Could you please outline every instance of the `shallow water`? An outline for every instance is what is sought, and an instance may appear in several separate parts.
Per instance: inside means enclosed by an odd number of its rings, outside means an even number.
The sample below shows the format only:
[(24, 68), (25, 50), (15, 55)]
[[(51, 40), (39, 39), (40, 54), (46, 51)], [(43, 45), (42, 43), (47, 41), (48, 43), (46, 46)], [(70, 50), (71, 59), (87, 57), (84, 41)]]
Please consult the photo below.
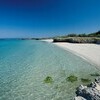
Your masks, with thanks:
[[(81, 84), (83, 84), (80, 80), (80, 78), (88, 78), (92, 80), (90, 81), (93, 81), (95, 77), (89, 75), (92, 74), (90, 73), (100, 72), (95, 66), (87, 62), (81, 58), (75, 55), (56, 46), (50, 43), (43, 42), (39, 41), (29, 40), (0, 40), (0, 100), (70, 100), (74, 97), (75, 93), (75, 88)], [(66, 78), (70, 75), (74, 75), (78, 77), (78, 81), (72, 83), (67, 81)], [(47, 76), (51, 76), (54, 82), (50, 83), (45, 83), (44, 80)]]

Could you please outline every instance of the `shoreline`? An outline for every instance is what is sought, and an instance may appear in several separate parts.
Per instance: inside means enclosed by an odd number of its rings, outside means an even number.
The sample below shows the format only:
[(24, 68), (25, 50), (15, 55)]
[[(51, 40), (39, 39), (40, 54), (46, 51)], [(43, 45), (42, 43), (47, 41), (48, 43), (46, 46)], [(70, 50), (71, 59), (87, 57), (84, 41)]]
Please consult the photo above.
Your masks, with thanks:
[(61, 47), (61, 48), (70, 52), (78, 56), (92, 64), (95, 65), (100, 69), (100, 51), (99, 53), (100, 49), (100, 45), (92, 44), (80, 44), (74, 43), (76, 44), (72, 43), (67, 43), (63, 42), (65, 43), (54, 43), (55, 45)]
[(51, 43), (53, 42), (53, 39), (43, 39), (41, 40), (40, 41)]
[[(100, 45), (94, 44), (85, 44), (81, 43), (83, 44), (78, 43), (74, 43), (62, 42), (55, 42), (57, 43), (53, 43), (55, 45), (59, 47), (72, 53), (75, 54), (75, 55), (80, 57), (85, 60), (91, 64), (95, 65), (97, 69), (98, 67), (100, 70)], [(46, 40), (41, 40), (43, 41), (52, 43), (52, 41), (54, 40), (49, 39), (51, 40), (48, 39)]]

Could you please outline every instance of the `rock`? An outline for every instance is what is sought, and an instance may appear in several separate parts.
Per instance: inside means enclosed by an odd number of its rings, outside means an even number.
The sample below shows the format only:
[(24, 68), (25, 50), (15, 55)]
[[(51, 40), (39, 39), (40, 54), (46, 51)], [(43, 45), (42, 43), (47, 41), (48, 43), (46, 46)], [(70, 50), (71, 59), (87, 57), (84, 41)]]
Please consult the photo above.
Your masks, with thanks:
[(99, 77), (95, 79), (95, 82), (99, 84), (97, 85), (100, 85), (100, 77)]
[(97, 41), (96, 39), (96, 44), (100, 44), (100, 39), (98, 39)]
[(96, 88), (99, 92), (100, 90), (100, 85), (99, 84), (95, 82), (96, 85), (95, 90)]
[(86, 100), (86, 99), (80, 96), (76, 97), (75, 96), (74, 100)]
[(95, 82), (93, 82), (88, 86), (94, 88), (96, 87), (96, 86)]
[(100, 100), (100, 77), (98, 78), (96, 78), (94, 83), (93, 81), (90, 85), (86, 86), (80, 85), (76, 90), (76, 95), (78, 96), (73, 99), (76, 100)]
[(77, 96), (81, 96), (85, 98), (87, 100), (100, 100), (100, 91), (97, 90), (97, 89), (90, 87), (86, 88), (82, 89), (82, 88), (76, 91)]
[(87, 86), (80, 85), (76, 90), (78, 90), (76, 92), (77, 96), (81, 96), (82, 93), (85, 88), (87, 88)]

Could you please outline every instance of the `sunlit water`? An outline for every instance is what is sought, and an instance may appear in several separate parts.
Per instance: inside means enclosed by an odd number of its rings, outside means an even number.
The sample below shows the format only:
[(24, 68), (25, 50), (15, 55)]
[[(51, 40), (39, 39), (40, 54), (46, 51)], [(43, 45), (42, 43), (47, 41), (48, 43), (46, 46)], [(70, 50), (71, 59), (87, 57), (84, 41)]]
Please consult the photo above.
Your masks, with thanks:
[[(94, 77), (89, 74), (97, 72), (99, 73), (99, 70), (93, 65), (80, 58), (75, 55), (56, 46), (51, 43), (42, 42), (38, 41), (30, 40), (0, 40), (0, 100), (72, 100), (75, 95), (75, 88), (81, 84), (83, 84), (80, 79), (83, 78), (88, 78), (92, 80), (93, 81), (95, 77)], [(72, 83), (65, 79), (70, 75), (74, 75), (78, 77), (78, 81)], [(45, 84), (44, 79), (48, 76), (52, 77), (53, 81), (52, 83), (46, 83)]]

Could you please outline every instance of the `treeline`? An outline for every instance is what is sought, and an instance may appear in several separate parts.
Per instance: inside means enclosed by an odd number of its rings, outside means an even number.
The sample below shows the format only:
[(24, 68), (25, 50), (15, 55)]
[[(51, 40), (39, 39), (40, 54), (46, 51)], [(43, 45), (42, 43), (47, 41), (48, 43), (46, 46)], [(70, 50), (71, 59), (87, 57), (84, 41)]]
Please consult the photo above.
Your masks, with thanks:
[(74, 33), (66, 35), (67, 36), (59, 36), (63, 38), (70, 37), (100, 37), (100, 31), (99, 31), (97, 32), (96, 32), (88, 34), (82, 33), (84, 34), (74, 34)]

